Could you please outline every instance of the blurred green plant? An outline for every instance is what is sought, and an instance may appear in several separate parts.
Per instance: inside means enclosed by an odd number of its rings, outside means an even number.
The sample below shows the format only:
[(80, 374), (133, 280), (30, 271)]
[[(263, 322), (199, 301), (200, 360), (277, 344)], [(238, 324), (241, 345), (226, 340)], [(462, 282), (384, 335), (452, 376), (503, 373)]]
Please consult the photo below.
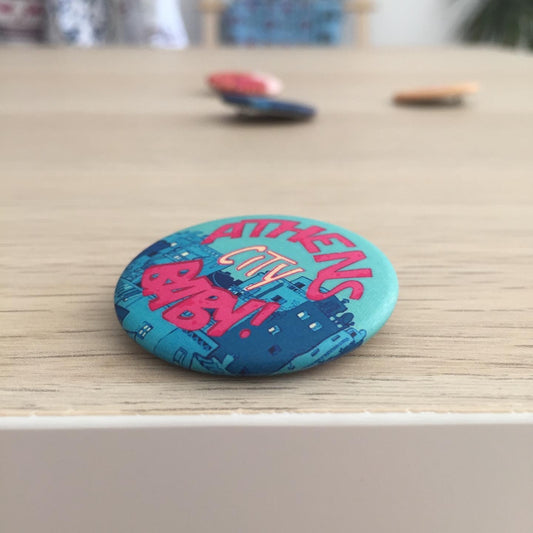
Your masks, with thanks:
[(513, 47), (525, 47), (533, 50), (533, 0), (479, 0), (460, 28), (460, 37), (469, 42), (487, 42), (500, 44)]

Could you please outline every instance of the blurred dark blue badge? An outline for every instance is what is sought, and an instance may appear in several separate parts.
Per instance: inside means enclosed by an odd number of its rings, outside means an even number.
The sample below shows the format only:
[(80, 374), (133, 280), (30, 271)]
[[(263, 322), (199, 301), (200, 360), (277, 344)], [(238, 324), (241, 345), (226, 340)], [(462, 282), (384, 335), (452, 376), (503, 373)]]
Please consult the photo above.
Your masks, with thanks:
[(316, 113), (315, 107), (295, 102), (280, 100), (272, 98), (260, 96), (250, 96), (231, 93), (222, 93), (222, 98), (225, 103), (238, 107), (242, 113), (251, 117), (273, 118), (293, 120), (304, 120), (312, 118)]

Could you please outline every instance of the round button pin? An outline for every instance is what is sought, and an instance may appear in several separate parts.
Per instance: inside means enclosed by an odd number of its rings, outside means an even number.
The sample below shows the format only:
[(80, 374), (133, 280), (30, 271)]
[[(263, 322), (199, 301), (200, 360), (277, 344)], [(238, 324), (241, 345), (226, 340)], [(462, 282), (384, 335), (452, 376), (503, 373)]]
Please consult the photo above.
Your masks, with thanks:
[(311, 106), (295, 102), (274, 99), (272, 98), (257, 96), (247, 96), (232, 94), (222, 94), (222, 100), (226, 103), (237, 107), (241, 113), (247, 116), (252, 117), (294, 120), (306, 120), (311, 118), (316, 114), (316, 110)]
[(213, 89), (218, 92), (230, 93), (246, 95), (277, 95), (282, 91), (283, 85), (281, 81), (272, 75), (260, 73), (223, 72), (219, 72), (210, 75), (207, 79), (207, 83)]
[(154, 243), (134, 258), (121, 275), (115, 290), (115, 308), (118, 319), (129, 336), (150, 352), (167, 361), (191, 370), (213, 374), (237, 376), (272, 375), (298, 371), (327, 362), (358, 347), (378, 332), (393, 311), (398, 296), (398, 283), (394, 269), (384, 254), (368, 241), (356, 234), (328, 223), (297, 217), (262, 215), (230, 218), (208, 222), (179, 231)]
[(396, 93), (393, 98), (394, 102), (399, 105), (452, 105), (462, 103), (465, 96), (478, 92), (478, 84), (473, 82), (450, 85), (429, 87), (407, 90)]

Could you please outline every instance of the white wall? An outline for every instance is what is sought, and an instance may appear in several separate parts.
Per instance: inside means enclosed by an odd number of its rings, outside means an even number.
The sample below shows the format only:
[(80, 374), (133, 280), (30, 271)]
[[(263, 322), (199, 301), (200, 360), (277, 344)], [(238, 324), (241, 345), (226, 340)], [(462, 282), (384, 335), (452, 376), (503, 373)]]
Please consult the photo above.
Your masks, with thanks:
[(417, 0), (377, 0), (377, 9), (372, 20), (372, 36), (375, 46), (421, 46), (445, 44), (456, 40), (456, 29), (464, 14), (474, 5), (476, 0)]
[(189, 36), (191, 43), (196, 44), (200, 42), (201, 38), (201, 30), (200, 15), (198, 10), (200, 2), (200, 0), (180, 0), (181, 4), (181, 8), (184, 20)]
[[(455, 40), (454, 32), (461, 15), (477, 1), (474, 0), (376, 0), (377, 9), (372, 18), (372, 40), (376, 46), (428, 46), (448, 43)], [(198, 12), (199, 0), (181, 0), (182, 10), (192, 43), (199, 43), (201, 36), (200, 16)]]

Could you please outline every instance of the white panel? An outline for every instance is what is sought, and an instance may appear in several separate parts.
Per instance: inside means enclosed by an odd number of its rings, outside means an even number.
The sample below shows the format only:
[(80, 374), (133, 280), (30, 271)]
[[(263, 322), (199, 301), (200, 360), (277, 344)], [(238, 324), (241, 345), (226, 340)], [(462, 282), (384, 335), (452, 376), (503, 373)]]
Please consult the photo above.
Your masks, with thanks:
[(132, 417), (133, 428), (121, 419), (113, 428), (113, 417), (102, 423), (88, 419), (86, 424), (64, 418), (58, 423), (33, 425), (36, 429), (21, 429), (7, 420), (0, 431), (0, 532), (129, 532), (165, 531), (234, 533), (239, 532), (385, 532), (524, 533), (533, 531), (533, 417), (457, 418), (429, 414), (418, 423), (416, 415), (384, 417), (369, 415), (347, 415), (336, 420), (324, 415), (293, 423), (298, 418), (264, 419), (223, 417), (225, 422), (209, 419), (166, 418), (162, 424)]

